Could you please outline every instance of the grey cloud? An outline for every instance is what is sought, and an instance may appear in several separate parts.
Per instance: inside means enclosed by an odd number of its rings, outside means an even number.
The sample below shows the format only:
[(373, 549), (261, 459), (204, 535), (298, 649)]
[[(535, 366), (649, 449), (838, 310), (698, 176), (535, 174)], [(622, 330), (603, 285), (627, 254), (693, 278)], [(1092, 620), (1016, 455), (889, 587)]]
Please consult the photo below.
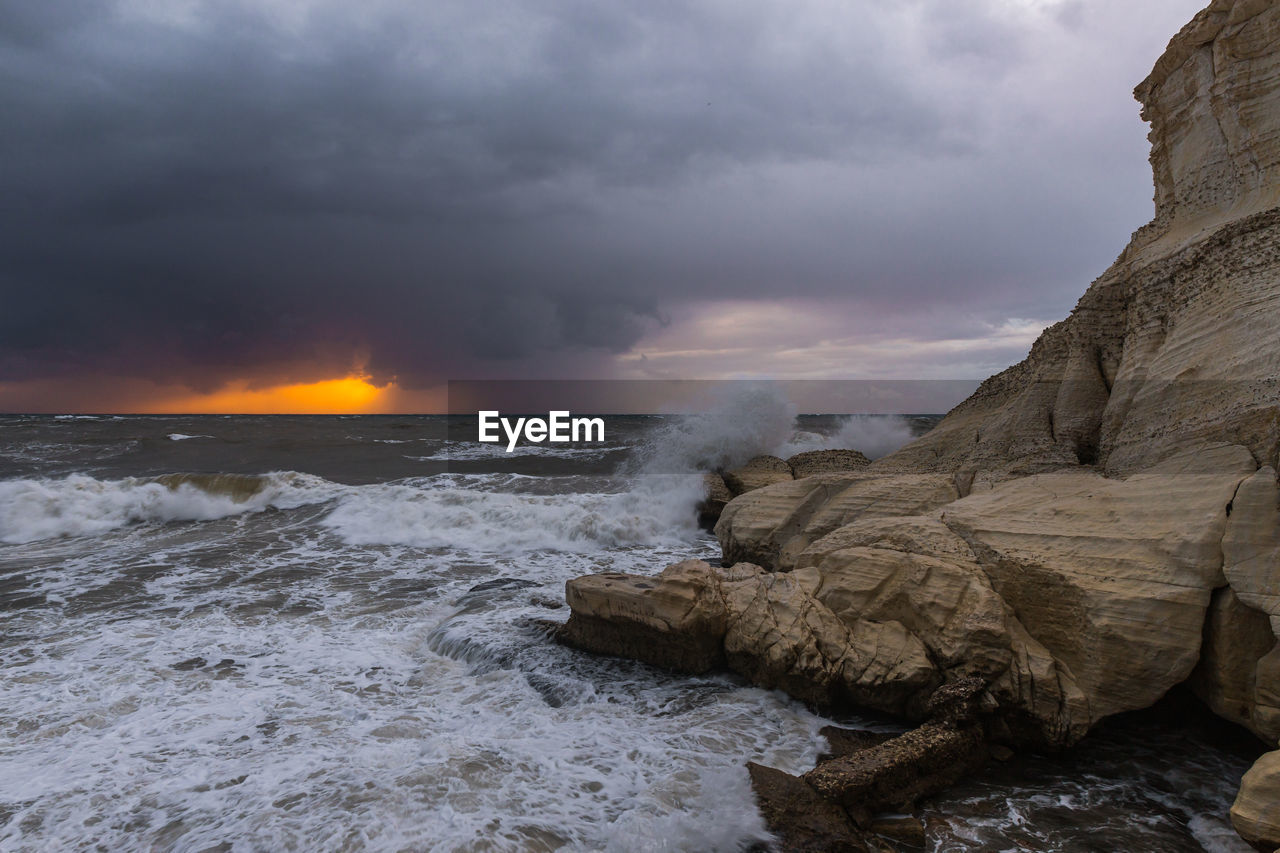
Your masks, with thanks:
[[(1015, 102), (1005, 110), (981, 94), (1029, 62), (1018, 26), (981, 3), (860, 4), (511, 2), (481, 5), (462, 1), (426, 3), (198, 4), (192, 20), (153, 19), (145, 10), (177, 15), (162, 4), (30, 3), (0, 10), (0, 108), (10, 123), (0, 151), (0, 381), (101, 370), (210, 388), (232, 376), (343, 369), (360, 356), (380, 378), (396, 377), (409, 386), (509, 369), (511, 359), (562, 370), (566, 353), (623, 352), (689, 301), (791, 294), (852, 297), (871, 311), (975, 303), (990, 317), (1066, 304), (1142, 215), (1137, 206), (1090, 215), (1113, 172), (1067, 150), (1022, 155), (989, 141), (1022, 133)], [(973, 86), (971, 107), (951, 97), (967, 73)], [(1141, 160), (1124, 166), (1126, 179), (1143, 181)]]

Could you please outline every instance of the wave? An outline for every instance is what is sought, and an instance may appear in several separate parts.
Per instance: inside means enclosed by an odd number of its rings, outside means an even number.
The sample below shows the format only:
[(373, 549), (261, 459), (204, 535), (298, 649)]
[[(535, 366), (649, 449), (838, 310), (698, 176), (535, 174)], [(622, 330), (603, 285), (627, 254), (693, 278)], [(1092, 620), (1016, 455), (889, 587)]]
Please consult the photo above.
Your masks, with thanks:
[(211, 520), (274, 507), (284, 509), (331, 500), (343, 488), (322, 478), (295, 472), (276, 472), (260, 475), (167, 474), (158, 477), (103, 480), (77, 473), (60, 479), (20, 479), (0, 482), (0, 542), (18, 544), (66, 536), (93, 535), (137, 523)]
[(213, 520), (271, 508), (284, 509), (335, 501), (333, 509), (319, 522), (349, 545), (401, 545), (492, 553), (514, 553), (538, 550), (588, 552), (604, 548), (687, 543), (695, 533), (693, 507), (702, 495), (699, 475), (639, 478), (627, 491), (601, 492), (601, 478), (582, 478), (579, 488), (589, 484), (595, 491), (564, 491), (552, 494), (512, 490), (512, 475), (442, 476), (398, 483), (346, 486), (294, 471), (257, 475), (172, 473), (155, 477), (103, 480), (77, 473), (61, 479), (23, 479), (0, 482), (0, 543), (19, 544), (62, 537), (91, 536), (139, 523)]
[(642, 478), (627, 491), (613, 493), (573, 492), (549, 495), (496, 491), (446, 480), (420, 484), (389, 484), (362, 487), (343, 497), (321, 523), (351, 545), (399, 545), (503, 554), (543, 550), (585, 552), (606, 548), (687, 543), (695, 533), (693, 508), (703, 495), (700, 474), (679, 476)]
[(171, 433), (167, 437), (173, 441), (179, 441), (203, 438), (212, 438), (212, 436), (206, 435), (191, 435), (179, 433)]

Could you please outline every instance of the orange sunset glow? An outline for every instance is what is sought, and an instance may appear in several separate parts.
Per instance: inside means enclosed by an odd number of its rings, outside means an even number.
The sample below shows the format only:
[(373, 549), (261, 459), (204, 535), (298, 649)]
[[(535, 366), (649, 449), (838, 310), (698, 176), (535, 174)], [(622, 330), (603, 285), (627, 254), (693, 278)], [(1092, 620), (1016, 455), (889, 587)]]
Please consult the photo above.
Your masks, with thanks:
[(158, 399), (138, 410), (142, 413), (242, 414), (365, 414), (386, 411), (397, 390), (392, 382), (380, 387), (370, 383), (366, 376), (348, 376), (343, 378), (254, 389), (241, 382), (233, 383), (215, 392), (204, 394), (195, 393)]
[(260, 386), (246, 380), (232, 381), (213, 391), (196, 391), (180, 385), (163, 385), (115, 377), (95, 377), (91, 379), (0, 383), (0, 410), (35, 413), (205, 414), (395, 414), (444, 412), (448, 395), (444, 385), (423, 389), (403, 389), (394, 381), (379, 385), (368, 375), (352, 374), (331, 379)]

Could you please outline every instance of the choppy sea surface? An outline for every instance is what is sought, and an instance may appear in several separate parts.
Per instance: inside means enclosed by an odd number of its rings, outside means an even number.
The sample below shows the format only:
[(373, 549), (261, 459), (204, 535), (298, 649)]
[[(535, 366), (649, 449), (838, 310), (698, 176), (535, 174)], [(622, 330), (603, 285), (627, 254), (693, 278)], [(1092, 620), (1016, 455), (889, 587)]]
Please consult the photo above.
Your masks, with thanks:
[[(933, 419), (800, 417), (750, 401), (747, 409), (691, 418), (609, 417), (604, 444), (519, 447), (515, 453), (475, 442), (475, 420), (428, 417), (0, 416), (0, 850), (733, 851), (767, 839), (743, 769), (748, 759), (801, 773), (825, 746), (817, 731), (828, 723), (883, 725), (883, 720), (821, 717), (781, 694), (754, 688), (729, 675), (684, 678), (627, 661), (594, 657), (556, 646), (547, 627), (566, 618), (562, 585), (572, 576), (605, 570), (651, 573), (688, 556), (719, 559), (715, 540), (694, 526), (699, 465), (741, 461), (755, 453), (844, 445), (882, 454)], [(1225, 816), (1249, 757), (1166, 720), (1103, 732), (1067, 760), (1021, 759), (956, 789), (926, 808), (930, 850), (1243, 850)]]

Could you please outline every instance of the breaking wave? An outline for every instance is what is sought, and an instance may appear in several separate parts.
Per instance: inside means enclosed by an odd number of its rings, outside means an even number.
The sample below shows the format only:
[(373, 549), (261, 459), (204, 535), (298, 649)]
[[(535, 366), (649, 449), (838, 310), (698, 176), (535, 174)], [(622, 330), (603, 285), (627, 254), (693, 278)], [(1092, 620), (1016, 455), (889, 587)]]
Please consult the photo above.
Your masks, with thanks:
[(205, 521), (273, 507), (290, 508), (330, 499), (338, 487), (319, 477), (295, 472), (277, 472), (261, 475), (168, 474), (159, 477), (104, 480), (78, 473), (59, 479), (23, 479), (0, 482), (0, 542), (18, 544), (65, 536), (93, 535), (141, 522)]
[(580, 552), (623, 546), (647, 546), (687, 542), (694, 532), (693, 508), (702, 496), (702, 480), (697, 474), (645, 479), (626, 491), (535, 494), (485, 489), (482, 477), (469, 484), (436, 481), (363, 487), (344, 497), (322, 522), (350, 545), (386, 544), (430, 548), (456, 548), (482, 553), (506, 553), (542, 550)]

